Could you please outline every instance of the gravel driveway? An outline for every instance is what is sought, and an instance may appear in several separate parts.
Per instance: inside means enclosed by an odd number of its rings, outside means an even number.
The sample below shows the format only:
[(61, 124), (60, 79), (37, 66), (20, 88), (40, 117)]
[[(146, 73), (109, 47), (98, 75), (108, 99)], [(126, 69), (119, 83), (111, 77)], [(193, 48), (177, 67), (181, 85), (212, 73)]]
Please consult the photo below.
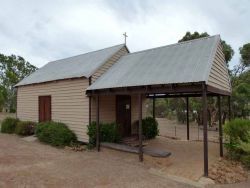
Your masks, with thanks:
[(138, 156), (136, 155), (105, 149), (98, 153), (94, 151), (75, 152), (67, 150), (54, 148), (50, 146), (42, 144), (38, 142), (28, 142), (21, 139), (20, 137), (13, 135), (0, 134), (0, 187), (169, 187), (173, 188), (178, 187), (190, 187), (192, 186), (176, 182), (173, 180), (153, 174), (150, 169), (146, 164), (138, 162)]

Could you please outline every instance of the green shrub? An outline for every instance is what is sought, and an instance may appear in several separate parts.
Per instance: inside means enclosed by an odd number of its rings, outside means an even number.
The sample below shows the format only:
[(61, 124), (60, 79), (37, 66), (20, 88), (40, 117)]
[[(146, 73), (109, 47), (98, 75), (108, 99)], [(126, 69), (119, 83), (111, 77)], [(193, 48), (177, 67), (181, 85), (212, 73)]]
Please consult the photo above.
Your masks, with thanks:
[(19, 122), (18, 122), (15, 129), (15, 133), (22, 136), (26, 136), (33, 135), (34, 133), (36, 123), (35, 122), (27, 121), (21, 121)]
[(156, 137), (159, 134), (158, 123), (154, 118), (150, 117), (147, 117), (143, 119), (142, 122), (142, 130), (143, 134), (147, 139), (151, 139)]
[(227, 122), (224, 128), (224, 130), (225, 134), (229, 137), (232, 142), (237, 142), (241, 140), (242, 141), (247, 141), (249, 139), (250, 127), (250, 120), (240, 119), (234, 119), (233, 121)]
[[(100, 141), (103, 142), (115, 142), (113, 143), (119, 142), (121, 138), (119, 133), (117, 124), (113, 123), (100, 123)], [(92, 122), (91, 124), (86, 127), (88, 127), (88, 131), (87, 133), (89, 137), (89, 148), (95, 147), (96, 143), (96, 122)]]
[(238, 119), (234, 119), (233, 121), (227, 122), (224, 128), (224, 130), (226, 142), (225, 146), (228, 151), (228, 153), (233, 159), (234, 157), (239, 155), (235, 155), (235, 154), (243, 152), (242, 145), (242, 144), (250, 142), (250, 121), (248, 120)]
[(89, 137), (89, 141), (88, 146), (90, 150), (91, 148), (95, 147), (96, 143), (96, 122), (92, 122), (91, 124), (87, 126), (88, 130), (87, 129), (87, 133)]
[(225, 146), (228, 152), (228, 156), (232, 159), (236, 160), (240, 160), (245, 166), (250, 167), (250, 120), (236, 119), (226, 123), (226, 124), (224, 128), (225, 138), (225, 142), (226, 140)]
[(53, 146), (63, 147), (64, 146), (68, 146), (72, 143), (76, 142), (77, 140), (76, 136), (65, 124), (57, 122), (43, 122), (45, 123), (40, 123), (36, 126), (35, 131), (35, 133), (40, 141), (46, 143), (47, 143)]
[(4, 133), (10, 133), (8, 134), (14, 133), (16, 126), (19, 120), (15, 118), (8, 117), (4, 119), (1, 125), (1, 132)]

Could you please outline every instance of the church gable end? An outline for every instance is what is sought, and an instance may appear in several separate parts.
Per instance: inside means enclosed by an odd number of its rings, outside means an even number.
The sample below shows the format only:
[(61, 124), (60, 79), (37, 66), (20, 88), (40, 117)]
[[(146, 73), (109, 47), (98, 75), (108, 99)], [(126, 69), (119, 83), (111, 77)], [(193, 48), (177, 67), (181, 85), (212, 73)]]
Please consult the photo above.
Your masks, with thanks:
[(128, 47), (124, 46), (109, 59), (100, 67), (99, 68), (91, 77), (91, 83), (93, 83), (102, 75), (112, 66), (123, 56), (129, 53), (127, 48)]
[(219, 44), (217, 47), (216, 53), (214, 58), (213, 62), (209, 75), (207, 84), (210, 86), (226, 91), (231, 92), (231, 87), (229, 75), (227, 66), (226, 64), (224, 55), (222, 50), (222, 46), (219, 42)]

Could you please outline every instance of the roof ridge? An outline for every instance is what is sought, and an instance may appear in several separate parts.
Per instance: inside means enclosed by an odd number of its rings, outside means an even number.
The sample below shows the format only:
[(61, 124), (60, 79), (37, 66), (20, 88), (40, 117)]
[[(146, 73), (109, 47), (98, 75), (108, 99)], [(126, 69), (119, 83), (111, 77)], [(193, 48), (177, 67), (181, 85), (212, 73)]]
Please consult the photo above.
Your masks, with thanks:
[(124, 57), (127, 56), (135, 54), (140, 53), (147, 51), (149, 51), (161, 48), (170, 47), (184, 44), (189, 43), (195, 42), (195, 41), (208, 39), (209, 38), (218, 37), (221, 35), (212, 35), (214, 36), (203, 37), (191, 40), (181, 42), (167, 45), (162, 46), (148, 49), (134, 52), (124, 55)]
[(57, 62), (58, 61), (65, 60), (70, 58), (77, 57), (83, 55), (89, 54), (90, 53), (94, 53), (99, 51), (106, 50), (110, 48), (121, 46), (125, 46), (125, 44), (123, 43), (121, 44), (116, 45), (108, 47), (107, 47), (97, 50), (91, 51), (81, 54), (68, 57), (56, 60), (48, 62), (48, 63), (44, 65), (46, 65), (50, 63)]

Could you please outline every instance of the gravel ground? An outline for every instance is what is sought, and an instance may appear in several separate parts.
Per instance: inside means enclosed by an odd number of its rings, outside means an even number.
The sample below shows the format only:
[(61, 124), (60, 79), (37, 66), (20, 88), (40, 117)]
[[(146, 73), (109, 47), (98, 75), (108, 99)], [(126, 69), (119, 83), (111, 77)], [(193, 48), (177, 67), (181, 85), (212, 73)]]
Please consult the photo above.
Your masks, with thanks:
[(143, 163), (139, 163), (137, 155), (104, 149), (100, 152), (93, 151), (75, 152), (56, 148), (36, 142), (28, 142), (21, 139), (20, 137), (13, 135), (0, 134), (0, 187), (168, 187), (175, 188), (193, 187), (182, 183), (178, 183), (171, 179), (161, 177), (151, 173), (149, 166)]
[[(202, 178), (203, 174), (203, 164), (204, 166), (203, 157), (203, 141), (185, 141), (169, 139), (164, 137), (159, 136), (155, 139), (148, 141), (148, 147), (160, 149), (168, 151), (172, 153), (169, 158), (152, 158), (153, 164), (155, 164), (160, 168), (167, 174), (169, 174), (183, 177), (194, 181), (198, 181), (201, 176)], [(219, 159), (219, 148), (217, 143), (209, 142), (208, 145), (208, 149), (209, 157), (208, 155), (209, 163), (209, 167)]]
[[(164, 137), (157, 137), (156, 139), (149, 141), (148, 146), (166, 150), (172, 152), (171, 158), (154, 158), (144, 155), (144, 163), (138, 163), (138, 156), (136, 155), (102, 148), (100, 153), (93, 151), (75, 152), (67, 150), (54, 148), (50, 146), (42, 144), (38, 142), (28, 142), (23, 140), (19, 137), (14, 135), (0, 134), (0, 187), (80, 187), (169, 187), (174, 188), (181, 187), (194, 187), (189, 184), (177, 182), (167, 176), (162, 177), (162, 174), (179, 176), (197, 181), (203, 172), (203, 163), (202, 142), (188, 142), (168, 139)], [(218, 159), (218, 144), (214, 143), (209, 143), (209, 166)], [(241, 188), (250, 187), (250, 180), (238, 184), (222, 185), (212, 185), (208, 187), (228, 188), (239, 187)], [(161, 128), (161, 132), (169, 133), (169, 129), (165, 127)], [(0, 113), (0, 121), (7, 115)], [(180, 127), (179, 131), (182, 131), (183, 138), (185, 134), (184, 129)], [(161, 125), (167, 125), (165, 119)]]

